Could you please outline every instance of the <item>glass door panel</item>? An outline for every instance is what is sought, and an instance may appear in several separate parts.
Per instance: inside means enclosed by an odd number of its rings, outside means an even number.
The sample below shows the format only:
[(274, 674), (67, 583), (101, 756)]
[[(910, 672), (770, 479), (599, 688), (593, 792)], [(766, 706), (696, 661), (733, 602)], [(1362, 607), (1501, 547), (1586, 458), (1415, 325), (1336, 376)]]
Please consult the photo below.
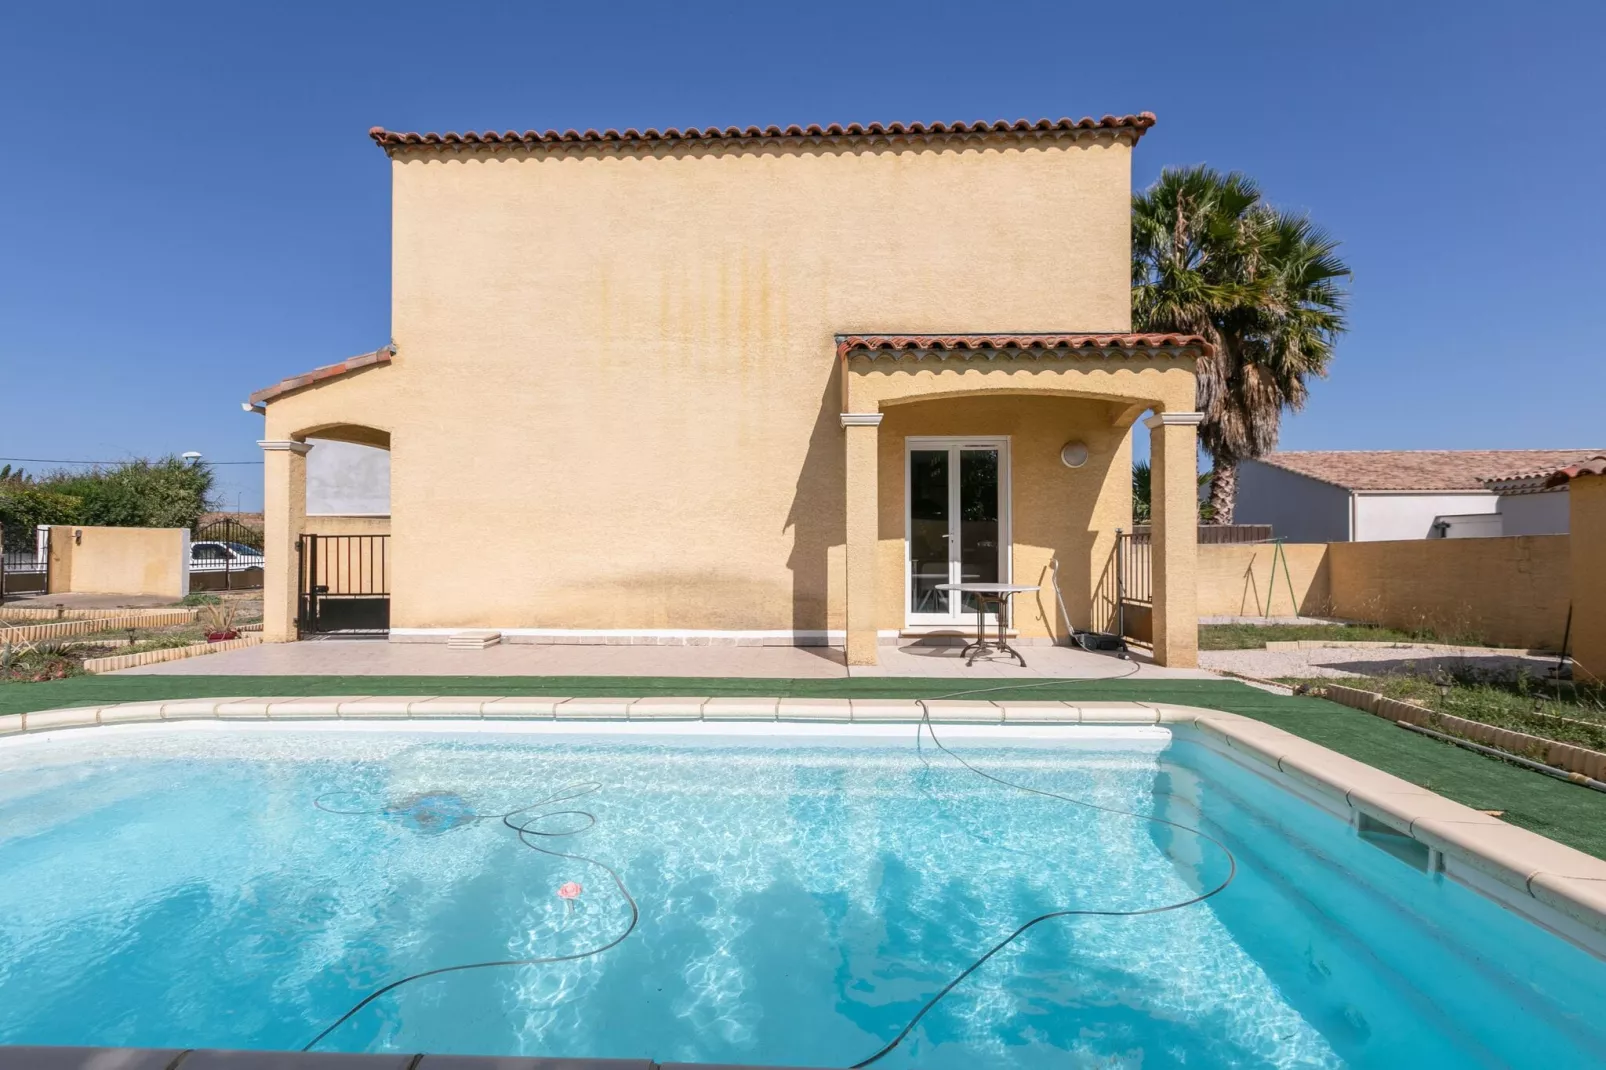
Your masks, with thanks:
[(945, 449), (911, 451), (909, 455), (909, 537), (910, 599), (909, 612), (916, 614), (949, 614), (950, 593), (934, 589), (937, 585), (950, 582), (950, 522), (949, 451)]
[(976, 596), (936, 590), (939, 585), (951, 583), (995, 583), (1007, 581), (1009, 541), (1006, 440), (914, 439), (909, 442), (907, 468), (907, 624), (944, 624), (973, 623), (977, 607)]
[[(961, 449), (960, 453), (958, 518), (959, 522), (959, 581), (967, 583), (999, 583), (1000, 576), (999, 450), (995, 449)], [(976, 596), (964, 594), (959, 612), (976, 613)]]

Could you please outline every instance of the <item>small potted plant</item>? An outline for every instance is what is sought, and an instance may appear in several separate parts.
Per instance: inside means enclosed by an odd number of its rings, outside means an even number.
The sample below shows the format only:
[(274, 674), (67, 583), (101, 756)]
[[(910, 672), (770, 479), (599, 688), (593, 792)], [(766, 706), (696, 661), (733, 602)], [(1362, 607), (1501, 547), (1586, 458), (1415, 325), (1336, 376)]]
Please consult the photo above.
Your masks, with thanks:
[(206, 631), (207, 641), (214, 643), (239, 638), (239, 632), (234, 626), (236, 614), (235, 606), (227, 601), (203, 606), (201, 610), (201, 619)]

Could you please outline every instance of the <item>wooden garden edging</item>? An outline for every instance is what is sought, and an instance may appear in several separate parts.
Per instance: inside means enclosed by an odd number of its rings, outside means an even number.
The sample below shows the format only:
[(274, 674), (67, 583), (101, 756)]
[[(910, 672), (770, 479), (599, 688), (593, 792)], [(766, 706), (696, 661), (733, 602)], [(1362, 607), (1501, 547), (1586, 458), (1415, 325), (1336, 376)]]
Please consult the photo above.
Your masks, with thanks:
[[(7, 625), (0, 623), (0, 644), (24, 642), (44, 642), (112, 630), (156, 628), (188, 624), (194, 620), (195, 610), (185, 608), (150, 612), (136, 615), (122, 614), (91, 619), (70, 619), (51, 623)], [(4, 610), (0, 610), (0, 617), (4, 616)]]
[(217, 642), (204, 642), (190, 645), (84, 660), (83, 667), (85, 672), (91, 674), (103, 673), (239, 649), (260, 644), (262, 640), (260, 633)]
[(1326, 698), (1386, 719), (1461, 736), (1469, 740), (1539, 761), (1567, 772), (1576, 773), (1598, 780), (1606, 780), (1606, 753), (1437, 712), (1416, 704), (1386, 697), (1378, 693), (1337, 685), (1326, 685), (1323, 690)]

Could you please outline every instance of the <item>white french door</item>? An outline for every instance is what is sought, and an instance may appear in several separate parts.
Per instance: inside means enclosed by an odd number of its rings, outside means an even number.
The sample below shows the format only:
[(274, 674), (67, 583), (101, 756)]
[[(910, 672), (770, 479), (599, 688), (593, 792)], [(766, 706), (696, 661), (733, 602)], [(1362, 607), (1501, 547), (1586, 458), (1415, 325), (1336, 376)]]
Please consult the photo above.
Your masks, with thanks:
[(975, 596), (935, 589), (940, 583), (1008, 583), (1010, 570), (1009, 445), (1008, 437), (950, 438), (911, 437), (906, 439), (905, 487), (906, 551), (906, 622), (911, 625), (975, 624)]

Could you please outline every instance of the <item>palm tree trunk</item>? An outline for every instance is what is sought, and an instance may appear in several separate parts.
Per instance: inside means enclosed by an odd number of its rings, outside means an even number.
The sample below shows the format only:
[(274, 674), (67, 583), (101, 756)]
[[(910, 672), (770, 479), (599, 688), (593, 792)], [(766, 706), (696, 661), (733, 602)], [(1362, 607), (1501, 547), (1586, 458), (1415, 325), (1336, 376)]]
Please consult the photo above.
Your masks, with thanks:
[(1237, 485), (1237, 469), (1235, 464), (1223, 464), (1218, 462), (1214, 467), (1209, 497), (1209, 501), (1213, 514), (1212, 524), (1232, 524), (1234, 520), (1234, 513)]

